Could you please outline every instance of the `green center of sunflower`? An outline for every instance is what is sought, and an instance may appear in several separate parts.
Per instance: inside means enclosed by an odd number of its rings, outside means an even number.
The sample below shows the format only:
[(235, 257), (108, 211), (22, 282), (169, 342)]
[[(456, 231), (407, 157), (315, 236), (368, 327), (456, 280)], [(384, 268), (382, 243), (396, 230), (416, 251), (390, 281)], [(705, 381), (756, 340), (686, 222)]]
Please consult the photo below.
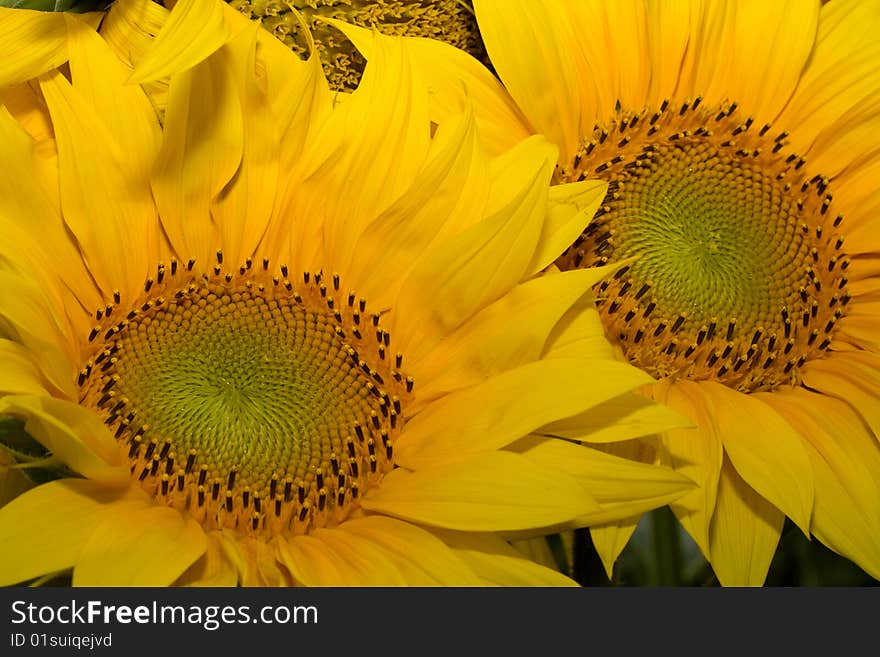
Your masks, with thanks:
[(106, 323), (92, 330), (89, 340), (100, 345), (80, 374), (81, 403), (99, 411), (129, 456), (133, 478), (163, 502), (187, 511), (209, 526), (237, 528), (252, 533), (299, 533), (343, 519), (366, 488), (375, 484), (392, 465), (392, 441), (400, 425), (401, 402), (413, 385), (399, 370), (403, 356), (389, 357), (390, 335), (379, 326), (379, 315), (366, 315), (366, 302), (352, 294), (340, 295), (338, 275), (327, 285), (320, 274), (303, 274), (302, 284), (294, 285), (287, 277), (287, 266), (275, 277), (265, 269), (254, 273), (249, 263), (236, 273), (222, 273), (219, 263), (212, 274), (194, 275), (192, 262), (185, 268), (160, 265), (156, 277), (145, 282), (145, 294), (123, 318), (109, 320), (117, 308), (113, 304), (95, 314)]
[(805, 159), (786, 151), (787, 133), (771, 134), (770, 125), (756, 130), (751, 119), (735, 119), (736, 104), (707, 112), (698, 101), (674, 106), (667, 101), (657, 112), (618, 113), (609, 126), (597, 126), (570, 166), (559, 170), (564, 181), (598, 176), (609, 181), (609, 192), (591, 225), (557, 263), (562, 269), (622, 262), (597, 288), (597, 302), (608, 334), (631, 362), (659, 378), (669, 376), (701, 380), (716, 380), (743, 391), (763, 390), (798, 381), (798, 368), (829, 347), (835, 325), (849, 299), (841, 238), (836, 230), (843, 218), (833, 213), (827, 178), (806, 173)]

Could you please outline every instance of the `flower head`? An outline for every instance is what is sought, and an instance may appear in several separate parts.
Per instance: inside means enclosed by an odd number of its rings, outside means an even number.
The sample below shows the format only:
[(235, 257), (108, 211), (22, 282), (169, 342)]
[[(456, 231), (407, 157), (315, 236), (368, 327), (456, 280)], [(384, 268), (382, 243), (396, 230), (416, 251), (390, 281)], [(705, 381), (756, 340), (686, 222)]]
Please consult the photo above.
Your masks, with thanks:
[[(170, 14), (140, 0), (119, 0), (98, 32), (77, 17), (0, 11), (2, 40), (26, 43), (21, 59), (0, 66), (0, 159), (19, 175), (0, 181), (0, 221), (7, 239), (0, 248), (2, 388), (0, 414), (24, 420), (26, 430), (78, 475), (37, 486), (0, 509), (0, 582), (9, 584), (72, 568), (75, 584), (567, 584), (569, 580), (518, 555), (501, 533), (542, 534), (557, 526), (605, 521), (665, 504), (688, 489), (689, 481), (668, 469), (624, 461), (573, 443), (534, 435), (542, 426), (592, 410), (610, 440), (621, 440), (681, 421), (662, 407), (628, 394), (650, 378), (613, 358), (597, 321), (590, 290), (603, 270), (541, 274), (582, 229), (606, 187), (591, 181), (549, 190), (557, 149), (537, 136), (492, 159), (480, 147), (469, 108), (432, 126), (426, 97), (414, 86), (404, 43), (395, 39), (384, 60), (372, 62), (358, 91), (335, 105), (316, 59), (304, 61), (222, 3), (181, 0)], [(587, 375), (604, 382), (586, 393), (574, 384)]]
[[(491, 59), (510, 96), (504, 95), (477, 63), (457, 54), (454, 65), (431, 66), (442, 58), (453, 60), (440, 43), (419, 45), (420, 72), (447, 104), (463, 81), (474, 101), (478, 124), (497, 146), (531, 131), (546, 134), (559, 148), (556, 181), (604, 179), (610, 187), (592, 222), (555, 264), (564, 271), (625, 262), (596, 287), (602, 322), (621, 359), (636, 365), (656, 380), (644, 392), (689, 416), (698, 427), (665, 432), (652, 455), (701, 484), (671, 506), (725, 584), (763, 583), (785, 517), (876, 577), (880, 574), (880, 458), (878, 415), (880, 356), (877, 303), (878, 103), (880, 76), (874, 32), (880, 20), (879, 3), (837, 1), (826, 3), (582, 2), (475, 2), (477, 17)], [(635, 523), (593, 531), (599, 537), (608, 569)], [(555, 435), (590, 438), (569, 421)], [(366, 51), (374, 47), (365, 33), (356, 34)]]

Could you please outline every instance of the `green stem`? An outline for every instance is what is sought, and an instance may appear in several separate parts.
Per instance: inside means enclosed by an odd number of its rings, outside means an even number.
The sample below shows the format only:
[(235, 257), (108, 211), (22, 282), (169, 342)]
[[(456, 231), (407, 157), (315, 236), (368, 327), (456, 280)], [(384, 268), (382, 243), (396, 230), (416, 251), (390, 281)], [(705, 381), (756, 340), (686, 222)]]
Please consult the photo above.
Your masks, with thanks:
[(678, 523), (674, 515), (668, 508), (664, 507), (653, 512), (652, 522), (653, 534), (654, 552), (656, 567), (656, 585), (661, 586), (682, 586), (682, 566), (681, 549)]

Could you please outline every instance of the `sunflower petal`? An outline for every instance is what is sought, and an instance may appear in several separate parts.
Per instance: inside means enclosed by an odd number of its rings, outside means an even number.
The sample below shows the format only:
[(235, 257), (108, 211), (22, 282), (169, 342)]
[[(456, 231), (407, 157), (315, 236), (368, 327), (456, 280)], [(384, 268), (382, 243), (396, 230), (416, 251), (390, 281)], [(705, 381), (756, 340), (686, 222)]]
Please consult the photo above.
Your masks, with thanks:
[[(452, 116), (458, 115), (466, 104), (473, 103), (481, 143), (490, 155), (501, 154), (529, 135), (527, 121), (497, 79), (478, 61), (465, 52), (446, 43), (433, 39), (412, 38), (407, 40), (407, 48), (419, 80), (424, 81), (430, 92), (431, 120), (441, 126)], [(388, 37), (377, 32), (338, 21), (329, 21), (348, 37), (369, 62), (375, 50)]]
[(851, 354), (837, 354), (832, 358), (817, 360), (805, 367), (803, 374), (804, 383), (811, 388), (848, 403), (864, 420), (876, 436), (880, 437), (880, 405), (877, 400), (880, 399), (880, 370), (876, 366), (876, 356), (873, 363), (866, 362), (872, 355), (863, 355), (858, 352)]
[(240, 166), (243, 144), (243, 121), (241, 105), (232, 72), (224, 65), (223, 56), (217, 55), (172, 78), (165, 121), (164, 139), (152, 173), (152, 187), (164, 228), (178, 256), (183, 260), (194, 258), (206, 266), (220, 246), (220, 237), (210, 217), (211, 204), (233, 177)]
[(542, 439), (533, 437), (512, 446), (523, 456), (549, 470), (557, 470), (573, 476), (599, 503), (600, 510), (580, 516), (576, 521), (578, 525), (600, 524), (637, 515), (672, 502), (694, 488), (694, 483), (683, 475), (671, 469), (621, 457), (614, 454), (556, 439)]
[(811, 531), (817, 538), (836, 552), (852, 560), (876, 578), (880, 576), (880, 474), (880, 446), (861, 421), (860, 417), (844, 402), (800, 389), (793, 389), (760, 395), (802, 434), (815, 474), (816, 492)]
[(380, 304), (393, 301), (403, 280), (429, 245), (480, 220), (486, 202), (488, 181), (488, 163), (478, 154), (477, 139), (472, 112), (468, 111), (438, 129), (431, 144), (432, 151), (419, 175), (419, 183), (415, 184), (366, 227), (356, 245), (357, 257), (351, 261), (351, 278), (362, 282), (364, 293), (371, 299), (376, 298)]
[(823, 3), (815, 45), (809, 67), (804, 71), (796, 93), (778, 123), (797, 127), (790, 137), (793, 147), (810, 157), (811, 164), (828, 176), (834, 176), (853, 159), (853, 145), (859, 151), (874, 140), (855, 142), (840, 138), (846, 136), (844, 128), (852, 111), (876, 103), (880, 72), (875, 65), (880, 53), (880, 44), (875, 37), (880, 25), (880, 15), (876, 1), (842, 0), (841, 2)]
[(14, 85), (37, 77), (63, 64), (67, 59), (67, 27), (64, 14), (60, 13), (18, 9), (0, 8), (0, 52), (11, 53), (0, 61), (0, 87)]
[(125, 83), (129, 71), (114, 55), (104, 40), (85, 24), (68, 15), (68, 29), (70, 36), (70, 65), (73, 87), (93, 111), (92, 120), (98, 120), (104, 125), (120, 152), (126, 154), (120, 164), (127, 168), (133, 178), (146, 181), (160, 144), (161, 130), (152, 105), (140, 86)]
[(339, 562), (344, 564), (344, 568), (349, 571), (346, 575), (346, 585), (368, 586), (403, 586), (409, 584), (397, 566), (397, 561), (385, 550), (360, 536), (346, 532), (343, 528), (319, 529), (313, 532), (313, 536), (324, 543), (324, 548)]
[(127, 489), (109, 489), (100, 482), (81, 479), (61, 479), (39, 486), (18, 497), (0, 509), (0, 585), (6, 586), (72, 567), (77, 561), (83, 546), (92, 534), (97, 523), (108, 513), (115, 515), (120, 508), (126, 508), (125, 503), (139, 498), (130, 498)]
[(710, 525), (716, 502), (718, 484), (723, 458), (722, 442), (704, 390), (698, 383), (687, 381), (663, 381), (651, 387), (650, 394), (654, 399), (665, 404), (689, 418), (694, 426), (690, 428), (679, 428), (666, 431), (661, 438), (660, 461), (696, 482), (698, 487), (677, 500), (670, 507), (682, 525), (686, 529), (706, 557), (710, 554)]
[(122, 514), (113, 513), (105, 515), (102, 522), (96, 526), (83, 546), (74, 569), (73, 586), (166, 586), (172, 583), (205, 552), (207, 543), (203, 529), (197, 522), (172, 508), (160, 506), (149, 506)]
[[(555, 158), (552, 147), (538, 137), (523, 143), (498, 166), (505, 168), (493, 177), (493, 193), (496, 197), (495, 203), (490, 199), (489, 210), (498, 209), (486, 219), (427, 251), (402, 286), (397, 303), (404, 307), (425, 310), (408, 314), (405, 323), (398, 321), (391, 329), (407, 352), (423, 352), (438, 339), (449, 333), (481, 308), (491, 303), (523, 278), (533, 257), (546, 213), (548, 186)], [(433, 301), (430, 305), (422, 302), (428, 293)], [(419, 344), (407, 349), (412, 340), (418, 340)]]
[(280, 540), (277, 546), (279, 560), (289, 571), (296, 582), (304, 586), (356, 586), (361, 583), (357, 578), (357, 572), (330, 550), (325, 542), (311, 535), (292, 536), (288, 541)]
[[(626, 364), (613, 361), (588, 361), (577, 359), (551, 359), (532, 362), (496, 376), (480, 384), (448, 395), (432, 403), (410, 420), (395, 447), (398, 463), (411, 468), (423, 467), (435, 461), (502, 447), (560, 417), (568, 417), (650, 381), (648, 376)], [(582, 386), (585, 376), (604, 383), (600, 386)], [(441, 431), (446, 439), (440, 441), (434, 438)], [(509, 404), (509, 399), (517, 399), (517, 403)]]
[(607, 577), (610, 581), (613, 576), (613, 569), (618, 558), (629, 542), (641, 519), (642, 515), (638, 515), (603, 524), (591, 526), (589, 530), (594, 547), (602, 562)]
[[(703, 382), (699, 384), (703, 389), (713, 413), (713, 418), (726, 453), (739, 475), (761, 495), (785, 513), (805, 533), (809, 532), (814, 493), (812, 468), (798, 433), (763, 401), (753, 396), (743, 394), (714, 382)], [(737, 496), (751, 504), (753, 499), (739, 491)]]
[(494, 534), (480, 534), (438, 530), (438, 535), (472, 571), (476, 573), (483, 583), (493, 586), (545, 587), (550, 586), (577, 586), (576, 582), (556, 571), (536, 563), (526, 558), (503, 539)]
[(691, 426), (692, 422), (684, 415), (664, 405), (656, 403), (638, 394), (623, 394), (596, 405), (575, 416), (554, 422), (543, 427), (540, 431), (543, 436), (564, 438), (592, 443), (610, 443), (664, 432), (673, 429)]
[(589, 292), (592, 285), (606, 274), (601, 268), (591, 268), (538, 277), (515, 287), (500, 299), (485, 308), (437, 345), (422, 361), (408, 366), (412, 374), (420, 383), (419, 402), (472, 385), (522, 364), (538, 360), (552, 329), (575, 301)]
[[(736, 50), (731, 59), (728, 84), (730, 97), (744, 106), (760, 125), (774, 120), (791, 96), (808, 62), (816, 35), (819, 8), (816, 3), (805, 3), (798, 0), (789, 0), (767, 3), (762, 0), (741, 0), (736, 3), (736, 15), (734, 27)], [(755, 67), (755, 61), (762, 63)]]
[(214, 0), (179, 0), (175, 4), (151, 48), (138, 63), (129, 80), (134, 83), (146, 82), (169, 76), (186, 70), (203, 61), (222, 46), (229, 36), (229, 31), (224, 19), (224, 10), (222, 5)]
[(122, 486), (129, 482), (128, 467), (111, 433), (96, 414), (74, 403), (50, 397), (17, 395), (0, 398), (0, 414), (6, 414), (25, 419), (25, 431), (46, 447), (59, 459), (73, 470), (91, 479), (99, 481), (108, 486)]
[(387, 475), (380, 486), (366, 495), (362, 502), (363, 508), (431, 526), (470, 531), (515, 531), (563, 523), (577, 516), (598, 510), (598, 504), (572, 477), (540, 467), (519, 455), (508, 452), (482, 452), (449, 461), (431, 468), (410, 473), (402, 469), (395, 470)]
[(48, 395), (43, 380), (42, 376), (27, 350), (22, 345), (7, 339), (0, 339), (0, 362), (4, 363), (0, 373), (0, 395), (28, 395), (43, 396)]
[[(586, 91), (587, 80), (580, 77), (576, 60), (581, 48), (580, 25), (573, 24), (572, 12), (529, 0), (501, 3), (482, 0), (475, 0), (474, 5), (481, 34), (491, 59), (501, 79), (536, 132), (544, 134), (560, 148), (562, 161), (570, 161), (580, 144), (582, 115), (586, 99), (594, 100)], [(529, 44), (526, 49), (519, 44)]]
[(228, 587), (235, 587), (238, 583), (238, 573), (237, 569), (226, 555), (219, 532), (211, 532), (206, 535), (206, 549), (204, 555), (192, 564), (174, 583), (177, 586)]
[[(50, 194), (48, 184), (43, 185), (40, 149), (4, 107), (0, 107), (0, 140), (3, 144), (0, 154), (0, 170), (19, 171), (21, 176), (0, 176), (0, 231), (9, 241), (0, 246), (0, 260), (7, 260), (22, 271), (39, 271), (59, 289), (66, 285), (86, 307), (98, 307), (101, 297), (83, 266), (80, 254), (69, 238), (62, 220), (59, 204)], [(48, 131), (47, 138), (52, 133), (47, 111), (39, 111), (40, 131)], [(31, 90), (29, 96), (36, 98)]]
[(536, 273), (546, 268), (554, 261), (580, 236), (602, 202), (607, 190), (607, 182), (596, 180), (550, 186), (549, 195), (549, 208), (538, 246), (529, 269), (529, 273)]
[[(89, 269), (102, 288), (108, 301), (117, 289), (129, 300), (139, 295), (145, 274), (156, 260), (155, 210), (146, 181), (131, 178), (123, 153), (100, 121), (96, 120), (95, 111), (76, 90), (71, 87), (59, 72), (41, 78), (40, 84), (52, 118), (58, 146), (61, 201), (66, 223), (76, 236)], [(132, 121), (148, 119), (144, 114), (127, 117)]]
[(763, 499), (746, 481), (741, 478), (731, 463), (726, 458), (721, 469), (717, 499), (710, 534), (710, 549), (712, 566), (719, 581), (724, 586), (759, 586), (763, 585), (779, 540), (785, 516), (772, 504)]
[(241, 163), (232, 180), (223, 190), (212, 207), (212, 214), (220, 226), (225, 257), (235, 264), (242, 263), (254, 253), (267, 228), (274, 205), (278, 172), (280, 134), (275, 131), (267, 91), (267, 81), (264, 75), (257, 76), (257, 35), (258, 25), (253, 23), (221, 49), (221, 54), (227, 61), (227, 67), (235, 72), (241, 104), (243, 143)]
[(75, 396), (74, 378), (76, 351), (67, 341), (63, 327), (58, 325), (60, 311), (50, 307), (51, 302), (43, 297), (45, 290), (31, 281), (0, 270), (0, 285), (3, 289), (16, 290), (17, 294), (4, 295), (0, 301), (0, 335), (21, 344), (55, 391), (61, 396), (71, 398)]
[(338, 528), (344, 532), (356, 536), (383, 551), (383, 559), (393, 562), (403, 575), (406, 585), (411, 586), (463, 586), (480, 585), (480, 581), (459, 556), (432, 533), (409, 523), (383, 516), (367, 516), (346, 521)]

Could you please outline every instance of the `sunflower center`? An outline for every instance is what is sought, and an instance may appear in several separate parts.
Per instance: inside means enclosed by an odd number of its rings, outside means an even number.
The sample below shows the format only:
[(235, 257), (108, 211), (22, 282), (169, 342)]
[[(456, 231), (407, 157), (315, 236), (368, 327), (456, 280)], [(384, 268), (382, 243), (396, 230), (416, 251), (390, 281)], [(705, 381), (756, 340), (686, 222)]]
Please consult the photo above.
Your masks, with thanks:
[(334, 275), (329, 288), (320, 274), (305, 273), (297, 286), (288, 279), (286, 265), (273, 277), (265, 260), (263, 271), (253, 271), (249, 263), (236, 273), (223, 273), (219, 263), (211, 274), (195, 275), (193, 261), (186, 267), (160, 265), (155, 278), (147, 279), (144, 296), (118, 322), (109, 320), (117, 308), (114, 304), (95, 313), (105, 323), (92, 329), (89, 340), (99, 346), (80, 374), (81, 403), (97, 410), (113, 430), (130, 460), (132, 476), (163, 502), (187, 511), (209, 526), (235, 528), (249, 532), (298, 533), (341, 520), (354, 508), (360, 495), (392, 467), (392, 440), (400, 425), (401, 400), (406, 398), (413, 383), (399, 371), (403, 356), (388, 357), (391, 336), (379, 326), (380, 316), (366, 314), (366, 300), (339, 293), (340, 278)]
[(845, 271), (849, 263), (841, 251), (843, 242), (837, 230), (843, 218), (830, 210), (833, 200), (826, 177), (807, 174), (806, 159), (786, 150), (787, 133), (773, 133), (769, 125), (756, 129), (752, 120), (735, 118), (736, 104), (706, 111), (698, 101), (679, 104), (665, 102), (657, 112), (618, 113), (608, 126), (598, 126), (569, 166), (559, 170), (563, 181), (598, 176), (609, 181), (609, 191), (593, 223), (557, 263), (562, 269), (625, 262), (598, 286), (597, 302), (608, 334), (631, 362), (659, 378), (669, 376), (701, 380), (714, 379), (745, 392), (798, 382), (798, 368), (828, 348), (835, 325), (849, 299)]

